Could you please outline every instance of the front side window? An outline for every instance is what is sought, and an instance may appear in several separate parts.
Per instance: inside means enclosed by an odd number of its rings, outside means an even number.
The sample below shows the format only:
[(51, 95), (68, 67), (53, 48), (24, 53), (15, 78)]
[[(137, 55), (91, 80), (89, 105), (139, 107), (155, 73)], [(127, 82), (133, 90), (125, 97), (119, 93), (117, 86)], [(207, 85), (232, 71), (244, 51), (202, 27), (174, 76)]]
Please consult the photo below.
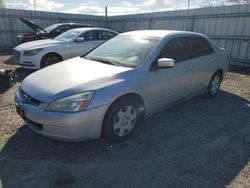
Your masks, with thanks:
[(185, 38), (177, 38), (170, 40), (163, 49), (160, 54), (158, 58), (158, 59), (163, 58), (170, 58), (175, 60), (175, 62), (179, 62), (184, 60), (188, 58), (188, 49), (185, 40)]
[(85, 41), (92, 41), (99, 40), (99, 36), (97, 31), (89, 31), (83, 34), (84, 40)]
[(109, 40), (103, 44), (98, 47), (87, 55), (86, 54), (85, 58), (90, 59), (102, 59), (109, 60), (113, 62), (117, 63), (117, 65), (132, 67), (135, 67), (143, 63), (146, 58), (156, 45), (158, 44), (159, 40), (158, 38), (150, 38), (146, 37), (134, 36), (119, 35)]
[(58, 36), (54, 38), (54, 40), (65, 41), (70, 41), (75, 38), (75, 37), (81, 33), (81, 31), (78, 31), (70, 30), (66, 32), (65, 32)]

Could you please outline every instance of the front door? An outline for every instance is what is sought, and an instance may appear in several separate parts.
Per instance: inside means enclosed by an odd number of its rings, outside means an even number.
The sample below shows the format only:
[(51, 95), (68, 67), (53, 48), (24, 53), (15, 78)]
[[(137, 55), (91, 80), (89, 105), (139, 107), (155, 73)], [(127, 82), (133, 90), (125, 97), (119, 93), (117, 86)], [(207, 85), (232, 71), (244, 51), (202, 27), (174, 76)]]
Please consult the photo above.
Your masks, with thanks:
[(89, 31), (78, 37), (83, 37), (84, 40), (81, 42), (77, 42), (75, 41), (71, 48), (71, 56), (73, 57), (80, 56), (84, 55), (99, 45), (105, 41), (99, 37), (99, 35), (98, 31)]
[(150, 110), (156, 110), (157, 108), (177, 100), (189, 94), (192, 84), (192, 63), (187, 57), (186, 44), (184, 38), (175, 38), (168, 42), (161, 52), (157, 59), (166, 58), (170, 58), (175, 60), (175, 66), (171, 68), (156, 68), (149, 71), (149, 82), (148, 93), (150, 103), (153, 108)]

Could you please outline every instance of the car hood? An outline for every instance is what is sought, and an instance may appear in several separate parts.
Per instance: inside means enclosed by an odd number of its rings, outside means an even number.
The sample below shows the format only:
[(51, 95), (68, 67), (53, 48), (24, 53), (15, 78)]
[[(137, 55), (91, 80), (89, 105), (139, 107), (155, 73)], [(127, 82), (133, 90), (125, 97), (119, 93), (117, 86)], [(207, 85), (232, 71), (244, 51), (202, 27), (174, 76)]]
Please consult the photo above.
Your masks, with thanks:
[(94, 90), (116, 83), (120, 81), (115, 75), (125, 72), (130, 70), (131, 68), (117, 66), (105, 64), (99, 62), (93, 61), (78, 57), (77, 57), (56, 64), (40, 70), (30, 75), (23, 81), (21, 86), (22, 90), (32, 97), (40, 101), (45, 102), (50, 102), (56, 99), (67, 96), (77, 93), (87, 91)]
[(29, 27), (36, 32), (43, 30), (46, 34), (46, 31), (43, 29), (45, 28), (43, 28), (32, 21), (25, 18), (20, 18), (20, 22), (21, 21)]
[(28, 42), (21, 44), (14, 48), (15, 50), (19, 51), (32, 50), (30, 49), (44, 48), (49, 46), (60, 45), (63, 43), (65, 43), (64, 41), (60, 41), (49, 39), (42, 39), (44, 40), (39, 40)]

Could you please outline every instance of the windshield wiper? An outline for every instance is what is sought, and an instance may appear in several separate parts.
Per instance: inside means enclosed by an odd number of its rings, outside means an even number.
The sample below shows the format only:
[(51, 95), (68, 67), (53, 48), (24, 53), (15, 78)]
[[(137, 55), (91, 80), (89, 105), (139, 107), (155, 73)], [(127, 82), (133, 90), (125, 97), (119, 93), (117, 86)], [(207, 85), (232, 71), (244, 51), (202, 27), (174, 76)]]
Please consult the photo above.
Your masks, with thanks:
[(88, 58), (85, 56), (82, 57), (89, 60), (91, 60), (96, 61), (107, 64), (111, 64), (112, 65), (125, 67), (134, 68), (137, 66), (133, 65), (132, 65), (120, 63), (116, 61), (105, 58), (95, 57), (88, 57)]
[(91, 58), (87, 58), (85, 57), (87, 59), (100, 62), (102, 63), (118, 66), (120, 66), (119, 63), (116, 62), (112, 60), (104, 58), (95, 57)]

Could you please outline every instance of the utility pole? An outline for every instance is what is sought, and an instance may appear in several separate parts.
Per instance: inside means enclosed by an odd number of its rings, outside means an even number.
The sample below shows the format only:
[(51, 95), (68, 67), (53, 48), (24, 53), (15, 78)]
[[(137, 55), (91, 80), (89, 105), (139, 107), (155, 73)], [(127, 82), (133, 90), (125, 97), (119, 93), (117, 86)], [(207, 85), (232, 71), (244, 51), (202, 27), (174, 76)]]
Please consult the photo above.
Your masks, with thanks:
[(36, 12), (36, 0), (34, 0), (34, 9)]
[(186, 29), (189, 30), (189, 16), (190, 4), (190, 0), (188, 0), (188, 4), (187, 17), (187, 22)]
[(105, 6), (105, 26), (107, 29), (108, 23), (107, 24), (108, 21), (108, 17), (107, 13), (108, 15), (107, 10), (107, 6)]

